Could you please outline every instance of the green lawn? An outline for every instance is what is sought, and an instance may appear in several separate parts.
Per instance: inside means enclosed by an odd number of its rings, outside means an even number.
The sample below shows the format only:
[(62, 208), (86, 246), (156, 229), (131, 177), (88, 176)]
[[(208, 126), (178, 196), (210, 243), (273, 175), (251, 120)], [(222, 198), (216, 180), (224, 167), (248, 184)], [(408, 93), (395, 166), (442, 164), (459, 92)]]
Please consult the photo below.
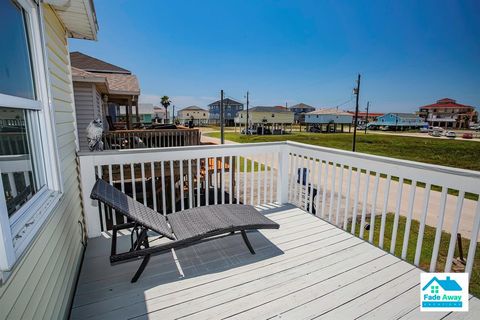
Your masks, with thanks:
[[(424, 234), (420, 264), (420, 269), (429, 270), (436, 229), (426, 225)], [(474, 265), (470, 282), (470, 293), (480, 298), (480, 244), (477, 242), (477, 247)], [(406, 261), (413, 263), (414, 260), (419, 227), (419, 222), (416, 220), (412, 220), (410, 231)], [(436, 270), (439, 272), (443, 272), (449, 245), (450, 234), (442, 231), (439, 253), (437, 261)], [(399, 215), (399, 220), (396, 243), (394, 254), (400, 258), (403, 245), (404, 234), (406, 221), (405, 217)], [(384, 249), (390, 251), (390, 247), (394, 218), (394, 214), (390, 213), (386, 218), (384, 238)], [(381, 217), (376, 215), (375, 222), (373, 243), (378, 246), (379, 240)], [(463, 251), (465, 259), (468, 251), (470, 240), (462, 238)], [(360, 228), (360, 219), (357, 220), (355, 233), (358, 237)], [(369, 231), (365, 230), (364, 237), (368, 242), (369, 236)], [(458, 245), (453, 256), (459, 257)], [(368, 217), (366, 223), (371, 223)], [(348, 231), (352, 228), (349, 226)]]
[[(239, 162), (240, 166), (240, 170), (238, 171), (242, 172), (246, 171), (247, 172), (251, 172), (252, 170), (252, 162), (253, 164), (253, 171), (255, 172), (259, 171), (263, 171), (266, 169), (270, 170), (269, 169), (269, 167), (262, 164), (262, 165), (258, 162), (256, 162), (250, 159), (247, 159), (247, 166), (245, 171), (245, 166), (244, 157), (240, 157)], [(260, 170), (258, 169), (261, 168)]]
[[(357, 151), (365, 153), (395, 158), (467, 169), (480, 171), (480, 143), (472, 141), (453, 140), (401, 136), (359, 133), (357, 137)], [(352, 140), (352, 134), (323, 134), (299, 132), (285, 135), (263, 136), (252, 135), (248, 136), (228, 132), (224, 135), (227, 140), (244, 143), (268, 142), (289, 140), (309, 144), (346, 150), (351, 150)], [(435, 227), (426, 226), (425, 230), (421, 257), (420, 262), (420, 267), (425, 270), (429, 269), (435, 234)], [(480, 244), (477, 243), (476, 255), (470, 285), (470, 293), (480, 297)], [(419, 226), (419, 221), (412, 221), (406, 260), (412, 263), (414, 259)], [(437, 271), (443, 271), (449, 244), (450, 234), (442, 232), (441, 241), (437, 265)], [(395, 251), (395, 255), (401, 256), (406, 219), (400, 215)], [(393, 224), (394, 214), (388, 214), (386, 221), (384, 248), (389, 251)], [(380, 217), (376, 218), (375, 225), (374, 244), (378, 246), (380, 225)], [(470, 240), (462, 238), (463, 251), (466, 259)], [(477, 195), (466, 194), (467, 198), (477, 200)], [(221, 135), (217, 132), (207, 134), (216, 138)], [(368, 239), (369, 231), (365, 231), (364, 239)], [(455, 257), (459, 257), (458, 246), (455, 252)], [(449, 190), (449, 194), (456, 194), (455, 190)], [(357, 236), (359, 232), (359, 222), (356, 232)], [(406, 184), (412, 181), (405, 181)]]
[[(480, 143), (472, 141), (452, 140), (402, 136), (384, 135), (370, 133), (366, 135), (361, 131), (357, 136), (356, 148), (358, 152), (428, 163), (480, 171)], [(327, 134), (299, 132), (283, 135), (277, 135), (263, 136), (251, 135), (247, 136), (229, 132), (224, 134), (227, 140), (244, 143), (280, 141), (288, 140), (315, 145), (346, 150), (351, 150), (352, 146), (352, 134)], [(215, 137), (221, 137), (219, 132), (207, 133), (207, 135)]]

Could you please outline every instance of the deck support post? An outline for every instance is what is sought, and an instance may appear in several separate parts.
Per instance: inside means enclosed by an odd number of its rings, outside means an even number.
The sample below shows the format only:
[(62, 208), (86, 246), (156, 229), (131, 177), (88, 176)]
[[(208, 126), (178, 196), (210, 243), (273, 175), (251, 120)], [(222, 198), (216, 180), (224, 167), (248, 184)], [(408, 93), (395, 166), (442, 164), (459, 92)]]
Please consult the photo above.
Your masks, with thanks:
[(85, 216), (87, 235), (89, 238), (101, 236), (101, 225), (99, 213), (98, 208), (98, 201), (90, 199), (90, 193), (94, 185), (96, 180), (95, 175), (95, 166), (94, 162), (93, 157), (79, 157), (80, 164), (81, 180), (81, 186), (83, 202), (83, 208)]
[(283, 148), (279, 149), (278, 169), (277, 182), (277, 202), (280, 204), (284, 204), (288, 202), (288, 198), (289, 176), (289, 165), (288, 167), (289, 159), (289, 148), (286, 144)]

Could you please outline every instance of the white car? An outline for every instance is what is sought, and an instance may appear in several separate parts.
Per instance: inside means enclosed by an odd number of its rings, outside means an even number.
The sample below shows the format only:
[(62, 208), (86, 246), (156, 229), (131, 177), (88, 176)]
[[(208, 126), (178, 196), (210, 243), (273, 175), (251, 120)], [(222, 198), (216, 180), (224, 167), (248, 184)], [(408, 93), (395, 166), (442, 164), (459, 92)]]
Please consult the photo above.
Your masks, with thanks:
[(445, 133), (445, 137), (450, 138), (454, 138), (452, 139), (456, 138), (456, 133), (452, 131), (448, 131)]

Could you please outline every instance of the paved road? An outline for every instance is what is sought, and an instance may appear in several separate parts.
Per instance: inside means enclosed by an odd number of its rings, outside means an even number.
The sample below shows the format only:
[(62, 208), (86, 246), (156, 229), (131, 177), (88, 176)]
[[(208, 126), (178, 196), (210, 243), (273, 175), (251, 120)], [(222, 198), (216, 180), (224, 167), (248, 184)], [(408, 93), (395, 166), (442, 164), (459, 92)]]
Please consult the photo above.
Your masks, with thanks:
[(462, 134), (467, 131), (455, 131), (457, 135), (458, 136), (454, 139), (443, 136), (439, 137), (434, 137), (426, 133), (416, 132), (400, 132), (378, 131), (371, 131), (370, 129), (367, 134), (391, 135), (401, 136), (414, 137), (428, 138), (435, 139), (451, 140), (458, 141), (473, 141), (480, 142), (480, 132), (476, 132), (470, 131), (469, 132), (473, 133), (473, 134), (475, 138), (473, 139), (465, 139), (461, 138)]

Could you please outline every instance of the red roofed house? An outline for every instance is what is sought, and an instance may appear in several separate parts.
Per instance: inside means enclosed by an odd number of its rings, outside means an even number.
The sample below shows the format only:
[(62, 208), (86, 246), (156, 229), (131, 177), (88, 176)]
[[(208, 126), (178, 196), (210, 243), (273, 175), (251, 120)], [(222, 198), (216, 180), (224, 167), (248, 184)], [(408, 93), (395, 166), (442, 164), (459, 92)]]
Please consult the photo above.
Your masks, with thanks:
[(418, 114), (421, 117), (431, 126), (436, 126), (446, 128), (467, 129), (469, 126), (477, 121), (478, 115), (474, 107), (457, 103), (456, 100), (445, 98), (437, 101), (436, 103), (420, 107)]

